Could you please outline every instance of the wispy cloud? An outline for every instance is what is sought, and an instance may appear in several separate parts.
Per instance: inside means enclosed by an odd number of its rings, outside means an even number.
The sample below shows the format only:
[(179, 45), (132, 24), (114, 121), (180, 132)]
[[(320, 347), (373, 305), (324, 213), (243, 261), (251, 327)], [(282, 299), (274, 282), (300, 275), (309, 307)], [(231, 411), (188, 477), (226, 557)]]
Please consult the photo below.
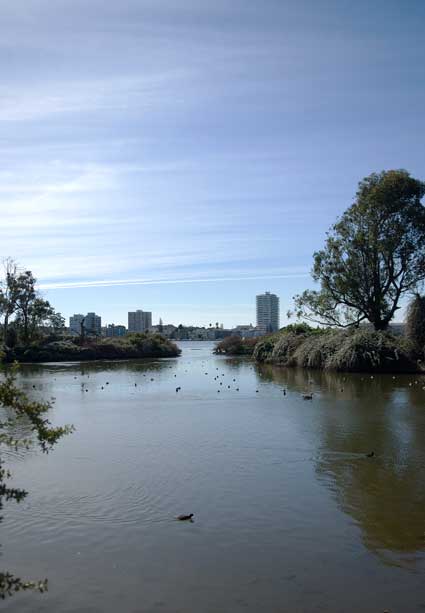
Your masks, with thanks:
[[(133, 76), (96, 80), (68, 81), (56, 81), (39, 84), (37, 89), (17, 87), (11, 90), (4, 88), (0, 100), (0, 122), (18, 122), (44, 119), (61, 114), (75, 114), (80, 115), (94, 112), (111, 111), (128, 112), (132, 109), (140, 113), (149, 109), (156, 109), (172, 102), (165, 94), (172, 89), (177, 89), (193, 75), (192, 71), (177, 70), (173, 71), (143, 76), (139, 74)], [(173, 101), (174, 105), (179, 103), (179, 97)]]
[(251, 275), (220, 277), (198, 278), (162, 279), (132, 279), (79, 281), (75, 282), (57, 283), (41, 283), (39, 287), (45, 290), (86, 288), (147, 285), (163, 285), (186, 284), (208, 283), (227, 282), (238, 282), (258, 280), (289, 279), (300, 278), (304, 278), (309, 276), (308, 272), (300, 273), (289, 274), (273, 274)]

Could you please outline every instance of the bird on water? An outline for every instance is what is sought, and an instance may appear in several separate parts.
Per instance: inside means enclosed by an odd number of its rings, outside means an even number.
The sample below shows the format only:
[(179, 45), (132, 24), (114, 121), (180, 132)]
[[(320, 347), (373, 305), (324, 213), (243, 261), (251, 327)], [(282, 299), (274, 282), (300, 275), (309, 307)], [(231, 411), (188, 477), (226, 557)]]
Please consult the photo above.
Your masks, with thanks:
[(193, 513), (189, 514), (183, 514), (178, 516), (177, 519), (181, 521), (192, 521), (192, 519), (194, 515)]
[(371, 453), (366, 454), (366, 457), (369, 458), (374, 457), (375, 454), (374, 451), (369, 452)]

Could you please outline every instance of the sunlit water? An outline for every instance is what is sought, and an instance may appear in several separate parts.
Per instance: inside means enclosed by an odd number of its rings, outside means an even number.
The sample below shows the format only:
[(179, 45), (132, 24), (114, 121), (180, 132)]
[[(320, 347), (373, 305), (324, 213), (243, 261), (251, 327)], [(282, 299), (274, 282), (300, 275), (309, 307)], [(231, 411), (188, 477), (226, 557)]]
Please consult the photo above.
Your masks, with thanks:
[[(272, 612), (412, 612), (425, 610), (425, 378), (357, 375), (348, 376), (257, 367), (249, 361), (213, 356), (211, 343), (182, 343), (182, 357), (163, 361), (22, 366), (20, 382), (33, 398), (57, 398), (50, 418), (55, 424), (74, 423), (76, 430), (47, 455), (34, 451), (7, 454), (17, 484), (31, 493), (21, 504), (7, 503), (1, 528), (2, 566), (24, 578), (49, 578), (48, 594), (22, 593), (2, 604), (6, 610), (23, 612), (235, 612), (239, 611)], [(194, 512), (194, 523), (176, 521), (177, 514)], [(313, 391), (313, 400), (303, 400), (302, 393)], [(374, 449), (374, 458), (364, 457)]]

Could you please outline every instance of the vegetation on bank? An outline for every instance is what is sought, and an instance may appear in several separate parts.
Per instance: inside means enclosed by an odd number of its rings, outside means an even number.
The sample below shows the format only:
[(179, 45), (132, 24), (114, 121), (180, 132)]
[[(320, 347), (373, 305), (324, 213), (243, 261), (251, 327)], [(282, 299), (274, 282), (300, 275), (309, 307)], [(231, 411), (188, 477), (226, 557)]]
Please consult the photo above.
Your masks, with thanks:
[(180, 350), (176, 344), (159, 334), (141, 333), (135, 333), (124, 337), (108, 338), (97, 338), (91, 337), (85, 338), (83, 344), (78, 337), (63, 337), (55, 335), (43, 336), (27, 344), (17, 344), (13, 348), (5, 347), (3, 351), (3, 360), (9, 362), (15, 361), (24, 362), (49, 362), (72, 361), (133, 359), (150, 358), (173, 357), (180, 355)]
[(252, 338), (244, 339), (237, 335), (236, 335), (226, 337), (217, 344), (214, 350), (214, 353), (219, 354), (224, 354), (233, 356), (244, 355), (250, 356), (252, 355), (258, 340), (257, 338)]
[(417, 372), (420, 368), (418, 361), (418, 354), (412, 341), (402, 336), (396, 336), (388, 332), (375, 331), (361, 328), (352, 328), (344, 330), (328, 329), (314, 329), (297, 332), (292, 330), (283, 329), (277, 334), (260, 339), (255, 348), (253, 356), (257, 361), (288, 367), (298, 367), (339, 371), (384, 373), (399, 372)]

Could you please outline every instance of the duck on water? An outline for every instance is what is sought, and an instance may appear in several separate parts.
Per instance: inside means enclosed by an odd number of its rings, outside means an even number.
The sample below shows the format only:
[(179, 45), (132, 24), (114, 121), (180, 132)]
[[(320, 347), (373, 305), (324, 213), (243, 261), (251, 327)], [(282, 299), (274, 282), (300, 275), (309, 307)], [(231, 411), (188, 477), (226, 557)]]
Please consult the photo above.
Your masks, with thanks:
[(177, 519), (181, 521), (193, 521), (193, 519), (192, 519), (194, 515), (193, 513), (189, 514), (184, 514), (177, 516)]

